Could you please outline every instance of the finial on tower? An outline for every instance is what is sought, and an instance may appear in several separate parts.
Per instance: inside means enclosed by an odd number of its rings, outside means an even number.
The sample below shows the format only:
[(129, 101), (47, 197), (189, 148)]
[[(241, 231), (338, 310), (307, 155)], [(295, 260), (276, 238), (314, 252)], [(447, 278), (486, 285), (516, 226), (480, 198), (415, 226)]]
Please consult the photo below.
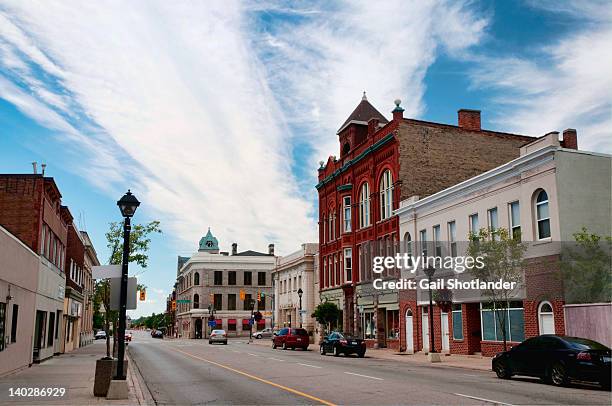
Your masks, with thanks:
[(367, 101), (366, 91), (363, 91), (362, 101)]

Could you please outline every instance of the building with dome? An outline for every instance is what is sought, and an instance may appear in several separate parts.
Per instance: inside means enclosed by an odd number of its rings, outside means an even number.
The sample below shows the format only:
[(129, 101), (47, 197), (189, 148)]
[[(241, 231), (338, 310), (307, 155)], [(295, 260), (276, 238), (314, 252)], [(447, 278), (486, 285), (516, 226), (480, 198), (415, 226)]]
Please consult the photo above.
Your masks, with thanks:
[[(209, 229), (206, 235), (200, 239), (198, 251), (191, 256), (178, 258), (176, 289), (176, 312), (177, 332), (181, 337), (196, 338), (206, 338), (212, 328), (227, 330), (228, 336), (248, 336), (251, 329), (250, 321), (252, 310), (249, 304), (251, 299), (255, 300), (253, 312), (259, 311), (263, 317), (252, 326), (253, 332), (272, 326), (272, 274), (276, 261), (273, 244), (268, 245), (268, 252), (264, 253), (250, 250), (239, 252), (237, 243), (233, 243), (231, 252), (221, 252), (218, 240)], [(214, 327), (208, 325), (210, 320), (214, 320)]]

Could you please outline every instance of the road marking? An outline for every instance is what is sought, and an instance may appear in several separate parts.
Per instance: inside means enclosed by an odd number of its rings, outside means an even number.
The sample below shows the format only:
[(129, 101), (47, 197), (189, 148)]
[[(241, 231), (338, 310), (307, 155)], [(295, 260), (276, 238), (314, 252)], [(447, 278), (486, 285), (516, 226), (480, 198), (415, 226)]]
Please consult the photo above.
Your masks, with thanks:
[(283, 362), (286, 360), (270, 357), (268, 357), (268, 359), (278, 361)]
[(232, 352), (237, 353), (241, 353), (241, 352), (236, 350), (232, 350)]
[(330, 406), (336, 406), (334, 403), (324, 400), (292, 388), (270, 381), (237, 369), (203, 358), (194, 355), (184, 351), (177, 349), (173, 350), (174, 351), (179, 352), (188, 356), (211, 364), (225, 369), (250, 378), (258, 381), (278, 388), (286, 391), (306, 398), (325, 405)]
[(480, 377), (479, 375), (469, 374), (462, 374), (465, 376), (476, 377)]
[(251, 353), (247, 353), (248, 355), (258, 357), (259, 355)]
[(483, 398), (457, 393), (453, 393), (458, 396), (472, 399), (486, 402), (498, 405), (513, 406), (515, 406), (511, 404), (502, 402)]
[(356, 373), (349, 372), (345, 372), (343, 373), (348, 374), (363, 377), (378, 380), (383, 380), (385, 379), (381, 378), (365, 375), (360, 374)]
[(311, 364), (298, 363), (298, 365), (306, 366), (307, 367), (318, 368), (322, 368), (321, 366), (309, 365)]

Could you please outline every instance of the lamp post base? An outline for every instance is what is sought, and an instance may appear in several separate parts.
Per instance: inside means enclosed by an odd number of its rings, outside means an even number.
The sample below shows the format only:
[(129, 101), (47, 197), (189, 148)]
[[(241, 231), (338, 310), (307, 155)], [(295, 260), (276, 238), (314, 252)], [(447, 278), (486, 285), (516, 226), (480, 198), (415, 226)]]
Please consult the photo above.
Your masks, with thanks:
[(127, 400), (129, 396), (129, 392), (128, 387), (127, 380), (119, 380), (113, 379), (110, 383), (106, 398), (110, 400)]
[(429, 362), (434, 363), (441, 362), (440, 354), (438, 353), (429, 352), (428, 354), (428, 358)]

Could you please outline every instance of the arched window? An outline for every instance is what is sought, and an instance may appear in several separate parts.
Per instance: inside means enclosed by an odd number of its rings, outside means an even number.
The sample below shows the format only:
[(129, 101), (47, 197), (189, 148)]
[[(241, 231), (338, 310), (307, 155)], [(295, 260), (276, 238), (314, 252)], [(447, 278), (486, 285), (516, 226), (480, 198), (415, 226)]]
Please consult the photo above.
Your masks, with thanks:
[(551, 234), (550, 229), (549, 202), (547, 193), (543, 190), (540, 190), (537, 195), (535, 207), (536, 211), (537, 231), (537, 239), (539, 240), (547, 238), (550, 238)]
[(385, 170), (382, 175), (379, 186), (381, 215), (380, 214), (381, 221), (391, 217), (392, 211), (392, 176), (390, 170)]
[(200, 276), (198, 272), (195, 272), (194, 277), (194, 285), (199, 285), (200, 283)]
[(322, 241), (323, 243), (327, 242), (327, 219), (325, 213), (323, 213), (322, 218)]
[(554, 315), (552, 306), (550, 302), (546, 301), (541, 302), (538, 308), (539, 330), (540, 334), (555, 334), (554, 321)]
[(366, 181), (362, 186), (360, 191), (359, 200), (359, 224), (360, 228), (366, 227), (370, 225), (370, 192), (369, 185)]
[(198, 309), (199, 307), (199, 296), (198, 294), (194, 294), (193, 299), (193, 307), (194, 309)]
[(412, 265), (412, 243), (411, 234), (407, 231), (404, 236), (404, 248), (405, 252), (408, 256), (409, 260), (409, 265)]

